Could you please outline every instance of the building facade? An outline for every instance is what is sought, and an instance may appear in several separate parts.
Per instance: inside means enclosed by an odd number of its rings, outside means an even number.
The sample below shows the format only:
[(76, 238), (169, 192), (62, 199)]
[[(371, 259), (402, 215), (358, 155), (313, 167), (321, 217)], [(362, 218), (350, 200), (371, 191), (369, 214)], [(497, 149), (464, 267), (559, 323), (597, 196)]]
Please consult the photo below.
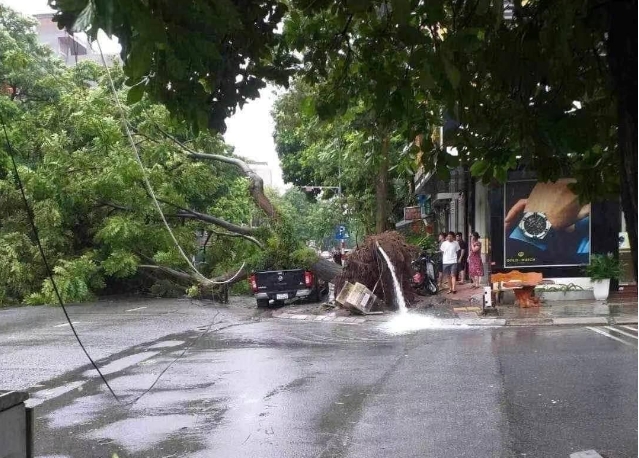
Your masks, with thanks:
[[(488, 282), (491, 273), (504, 272), (515, 270), (541, 272), (545, 278), (552, 279), (559, 283), (573, 283), (587, 288), (590, 284), (583, 271), (584, 266), (589, 264), (591, 254), (612, 253), (616, 256), (626, 254), (622, 214), (619, 199), (583, 204), (570, 190), (570, 177), (554, 183), (540, 183), (533, 172), (523, 169), (510, 171), (506, 183), (486, 185), (470, 176), (468, 168), (460, 167), (452, 171), (450, 180), (443, 181), (430, 174), (418, 173), (415, 177), (415, 194), (422, 210), (423, 220), (431, 233), (454, 231), (463, 233), (467, 239), (469, 232), (479, 232), (482, 245), (482, 257), (485, 268), (484, 283)], [(537, 216), (529, 207), (534, 204), (528, 204), (533, 193), (536, 202), (542, 201), (547, 213), (557, 211), (556, 205), (564, 205), (560, 209), (565, 215), (566, 223), (557, 227), (552, 227), (545, 233), (545, 227), (539, 227), (539, 232), (535, 233), (534, 218), (542, 219), (546, 216), (537, 208)], [(624, 272), (621, 279), (622, 283), (632, 283), (629, 273)]]
[[(94, 49), (84, 33), (71, 34), (64, 30), (59, 29), (57, 23), (53, 22), (53, 13), (44, 13), (32, 16), (38, 21), (36, 33), (38, 34), (38, 39), (41, 44), (49, 46), (53, 50), (54, 54), (62, 60), (68, 66), (72, 66), (82, 61), (89, 60), (102, 65), (102, 60), (99, 50)], [(109, 65), (115, 60), (120, 58), (116, 54), (110, 53), (105, 53), (105, 60)]]

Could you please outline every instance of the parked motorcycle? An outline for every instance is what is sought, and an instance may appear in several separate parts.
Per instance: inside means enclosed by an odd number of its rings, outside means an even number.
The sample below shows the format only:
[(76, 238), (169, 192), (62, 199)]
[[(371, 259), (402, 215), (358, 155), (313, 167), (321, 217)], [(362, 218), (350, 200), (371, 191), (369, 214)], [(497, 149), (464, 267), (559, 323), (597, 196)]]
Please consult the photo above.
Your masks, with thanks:
[(417, 294), (424, 295), (434, 295), (438, 293), (436, 264), (432, 257), (427, 252), (422, 252), (412, 264), (415, 273), (412, 278), (412, 285)]

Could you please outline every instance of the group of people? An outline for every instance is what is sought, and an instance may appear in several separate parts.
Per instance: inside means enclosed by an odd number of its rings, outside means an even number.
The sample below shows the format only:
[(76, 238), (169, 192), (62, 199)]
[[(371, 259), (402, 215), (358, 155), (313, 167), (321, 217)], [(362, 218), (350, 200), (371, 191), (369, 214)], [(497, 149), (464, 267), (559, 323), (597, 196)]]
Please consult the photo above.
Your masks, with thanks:
[(440, 250), (442, 254), (442, 258), (439, 264), (439, 277), (438, 281), (440, 289), (444, 280), (448, 279), (449, 293), (455, 294), (457, 282), (466, 283), (466, 272), (474, 288), (480, 288), (480, 278), (484, 276), (484, 268), (481, 256), (481, 245), (479, 233), (475, 232), (470, 233), (470, 243), (463, 240), (463, 235), (460, 231), (456, 233), (451, 231), (447, 233), (443, 232), (439, 234)]

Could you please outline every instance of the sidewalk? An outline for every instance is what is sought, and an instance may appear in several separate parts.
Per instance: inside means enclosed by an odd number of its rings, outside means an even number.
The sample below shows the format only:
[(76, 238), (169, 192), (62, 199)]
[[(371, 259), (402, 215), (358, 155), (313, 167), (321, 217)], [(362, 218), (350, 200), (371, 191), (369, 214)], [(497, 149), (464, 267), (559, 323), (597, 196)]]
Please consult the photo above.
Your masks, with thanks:
[[(546, 302), (539, 307), (531, 308), (520, 308), (512, 303), (499, 305), (492, 311), (483, 316), (481, 307), (483, 290), (472, 288), (470, 284), (458, 285), (457, 294), (448, 294), (446, 289), (435, 296), (419, 297), (410, 309), (414, 313), (439, 319), (445, 325), (498, 326), (596, 325), (637, 324), (637, 298), (627, 297), (622, 300), (612, 297), (610, 302), (584, 301), (568, 301)], [(384, 322), (396, 316), (396, 312), (387, 312), (382, 315), (351, 315), (347, 310), (339, 308), (328, 309), (321, 306), (292, 306), (274, 310), (271, 317), (299, 321), (332, 322), (350, 325), (358, 325), (368, 322)]]
[(609, 302), (587, 301), (567, 301), (543, 302), (541, 306), (532, 308), (521, 308), (511, 303), (501, 304), (484, 316), (481, 309), (483, 289), (472, 288), (470, 284), (458, 285), (456, 294), (449, 294), (446, 289), (430, 300), (426, 300), (424, 305), (418, 304), (419, 308), (430, 306), (434, 316), (449, 318), (484, 320), (488, 322), (501, 322), (505, 325), (553, 325), (586, 324), (622, 324), (637, 323), (637, 314), (638, 306), (636, 298), (625, 298), (621, 300), (613, 298)]

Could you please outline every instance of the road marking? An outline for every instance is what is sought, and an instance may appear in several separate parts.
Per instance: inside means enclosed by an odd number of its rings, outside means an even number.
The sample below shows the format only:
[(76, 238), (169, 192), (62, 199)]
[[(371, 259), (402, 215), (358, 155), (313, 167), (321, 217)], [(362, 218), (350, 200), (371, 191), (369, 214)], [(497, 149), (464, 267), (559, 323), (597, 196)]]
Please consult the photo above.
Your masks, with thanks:
[(628, 342), (615, 336), (608, 333), (600, 329), (592, 327), (588, 327), (586, 328), (590, 330), (600, 334), (624, 344), (633, 347), (635, 346), (630, 342)]
[[(67, 323), (63, 323), (58, 325), (52, 326), (55, 327), (60, 327), (69, 326), (69, 325), (68, 321)], [(81, 322), (72, 322), (73, 325), (79, 324)]]
[(602, 458), (601, 455), (594, 450), (585, 450), (587, 451), (582, 451), (570, 454), (570, 458)]
[[(139, 353), (119, 358), (99, 368), (103, 375), (107, 375), (121, 371), (137, 365), (158, 354), (158, 351), (148, 351)], [(96, 369), (90, 369), (81, 374), (86, 377), (97, 377), (99, 376), (95, 370)]]
[(624, 325), (621, 325), (620, 327), (637, 332), (638, 331), (637, 327), (628, 326)]
[(126, 310), (126, 312), (136, 311), (139, 310), (145, 309), (148, 307), (137, 307), (139, 308), (135, 308)]
[(639, 338), (635, 335), (625, 332), (610, 326), (605, 326), (605, 328), (609, 329), (617, 333), (639, 340)]
[(57, 387), (37, 391), (30, 396), (31, 397), (24, 402), (27, 407), (35, 407), (40, 405), (46, 401), (53, 399), (70, 392), (76, 389), (80, 389), (87, 381), (76, 381)]

